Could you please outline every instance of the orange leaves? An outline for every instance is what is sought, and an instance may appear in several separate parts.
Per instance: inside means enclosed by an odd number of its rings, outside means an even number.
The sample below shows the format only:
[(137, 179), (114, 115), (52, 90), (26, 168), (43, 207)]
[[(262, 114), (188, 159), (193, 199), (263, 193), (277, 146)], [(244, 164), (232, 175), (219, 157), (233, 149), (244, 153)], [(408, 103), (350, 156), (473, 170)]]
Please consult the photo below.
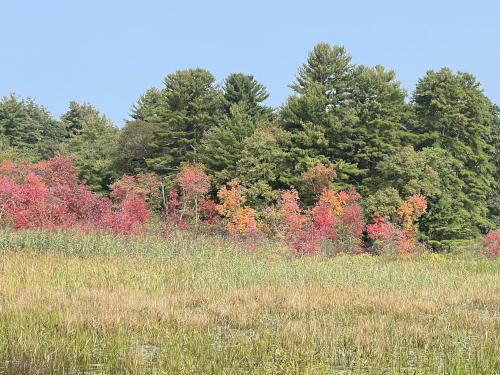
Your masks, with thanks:
[(236, 181), (231, 181), (225, 186), (224, 186), (218, 191), (217, 196), (222, 203), (216, 207), (221, 216), (229, 218), (234, 217), (237, 211), (245, 201), (245, 199), (241, 192), (241, 188)]
[(427, 208), (427, 200), (423, 195), (416, 194), (409, 197), (399, 208), (397, 212), (397, 216), (402, 226), (403, 230), (409, 233), (415, 233), (414, 222), (426, 212)]
[(319, 200), (316, 206), (324, 205), (330, 208), (332, 215), (337, 216), (341, 215), (345, 207), (358, 202), (360, 198), (360, 196), (355, 189), (350, 189), (346, 191), (337, 192), (332, 189), (327, 188), (322, 191)]
[(282, 193), (280, 199), (278, 203), (278, 212), (282, 226), (281, 230), (285, 233), (281, 233), (286, 237), (289, 237), (293, 235), (293, 233), (299, 232), (307, 221), (307, 217), (302, 214), (299, 204), (299, 196), (296, 190), (292, 189)]
[(246, 206), (242, 206), (245, 200), (240, 187), (237, 182), (233, 181), (221, 188), (217, 194), (218, 198), (221, 200), (221, 204), (217, 206), (218, 213), (228, 221), (226, 227), (233, 236), (249, 237), (258, 235), (260, 231), (258, 230), (255, 218), (255, 211), (251, 208)]
[(336, 175), (335, 171), (331, 167), (327, 167), (321, 163), (313, 167), (302, 173), (301, 178), (302, 185), (304, 188), (315, 196), (317, 196), (322, 193), (323, 190), (329, 187), (331, 181)]
[(396, 226), (390, 222), (386, 222), (384, 218), (380, 217), (376, 217), (372, 218), (373, 224), (367, 225), (367, 231), (369, 238), (373, 240), (376, 246), (380, 248), (395, 248), (398, 254), (410, 254), (421, 248), (418, 244), (416, 238), (416, 234), (415, 221), (425, 213), (427, 209), (427, 200), (424, 196), (416, 194), (411, 196), (403, 202), (397, 211), (397, 217), (401, 227)]

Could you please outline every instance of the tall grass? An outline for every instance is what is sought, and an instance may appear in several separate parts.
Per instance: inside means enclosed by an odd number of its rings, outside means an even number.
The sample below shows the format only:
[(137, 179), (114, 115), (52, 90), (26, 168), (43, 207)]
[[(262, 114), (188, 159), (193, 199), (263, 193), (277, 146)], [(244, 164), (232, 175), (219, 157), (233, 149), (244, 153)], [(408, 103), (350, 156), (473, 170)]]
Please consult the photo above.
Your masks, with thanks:
[(168, 241), (153, 236), (116, 237), (103, 233), (24, 231), (0, 231), (0, 373), (58, 373), (79, 374), (117, 373), (316, 374), (492, 374), (500, 372), (500, 262), (477, 257), (429, 254), (416, 258), (401, 260), (367, 256), (340, 256), (330, 259), (316, 257), (296, 258), (287, 256), (277, 247), (255, 251), (244, 250), (217, 237), (176, 235)]

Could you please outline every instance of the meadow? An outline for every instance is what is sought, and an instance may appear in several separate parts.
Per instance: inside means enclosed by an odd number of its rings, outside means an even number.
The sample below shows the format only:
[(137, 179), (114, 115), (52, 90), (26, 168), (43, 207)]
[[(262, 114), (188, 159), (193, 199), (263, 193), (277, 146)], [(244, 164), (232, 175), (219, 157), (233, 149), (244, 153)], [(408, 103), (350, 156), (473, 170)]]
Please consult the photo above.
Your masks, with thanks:
[(249, 250), (221, 237), (183, 232), (172, 234), (168, 240), (146, 234), (127, 237), (98, 232), (84, 233), (68, 230), (0, 230), (0, 374), (113, 374), (117, 373), (152, 374), (499, 374), (500, 367), (500, 262), (465, 251), (447, 254), (428, 253), (404, 258), (367, 255), (310, 256), (298, 257), (279, 245), (271, 243)]

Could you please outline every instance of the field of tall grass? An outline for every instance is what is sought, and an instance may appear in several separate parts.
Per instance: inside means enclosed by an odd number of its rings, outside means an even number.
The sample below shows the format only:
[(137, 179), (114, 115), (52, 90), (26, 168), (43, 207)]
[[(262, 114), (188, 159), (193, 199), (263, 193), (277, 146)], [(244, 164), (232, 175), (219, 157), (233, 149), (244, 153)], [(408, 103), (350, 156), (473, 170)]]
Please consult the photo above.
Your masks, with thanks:
[(98, 374), (104, 373), (181, 374), (500, 374), (500, 261), (469, 254), (428, 254), (402, 259), (357, 255), (341, 255), (333, 258), (311, 257), (297, 258), (275, 244), (252, 251), (215, 237), (174, 235), (167, 241), (154, 236), (118, 237), (102, 233), (83, 234), (69, 231), (5, 231), (0, 231), (0, 373), (15, 374), (33, 373)]

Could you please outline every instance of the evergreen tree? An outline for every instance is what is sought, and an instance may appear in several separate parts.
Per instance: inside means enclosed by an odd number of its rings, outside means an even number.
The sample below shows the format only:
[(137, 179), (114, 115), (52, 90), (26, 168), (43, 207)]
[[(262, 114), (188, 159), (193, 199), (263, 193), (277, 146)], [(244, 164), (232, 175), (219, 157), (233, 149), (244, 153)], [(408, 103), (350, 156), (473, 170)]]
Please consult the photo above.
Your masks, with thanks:
[(244, 104), (233, 104), (229, 109), (229, 115), (221, 121), (219, 125), (212, 128), (204, 134), (200, 147), (201, 155), (201, 160), (204, 164), (208, 173), (212, 176), (212, 183), (216, 189), (235, 178), (237, 173), (236, 168), (237, 162), (241, 159), (244, 146), (244, 140), (252, 135), (257, 125), (256, 121), (249, 115)]
[(351, 184), (362, 185), (365, 178), (372, 176), (376, 165), (385, 155), (398, 149), (406, 135), (405, 124), (408, 120), (409, 108), (405, 101), (406, 94), (398, 82), (393, 71), (387, 71), (381, 66), (370, 68), (351, 64), (351, 57), (343, 47), (318, 44), (309, 56), (307, 63), (300, 68), (295, 84), (291, 86), (297, 94), (290, 98), (281, 113), (283, 128), (292, 133), (292, 155), (294, 159), (295, 174), (299, 175), (306, 169), (321, 162), (335, 165), (340, 180)]
[(141, 96), (137, 103), (132, 106), (131, 115), (132, 119), (140, 121), (153, 122), (159, 122), (161, 119), (161, 114), (165, 107), (164, 99), (162, 91), (156, 88), (150, 88)]
[(263, 103), (269, 96), (266, 88), (251, 75), (246, 75), (242, 73), (233, 73), (226, 78), (223, 87), (224, 96), (227, 102), (227, 111), (230, 112), (231, 105), (238, 105), (243, 108), (247, 114), (253, 118), (269, 118), (273, 111), (268, 107), (264, 106)]
[(437, 248), (449, 247), (457, 240), (465, 240), (476, 235), (477, 228), (474, 226), (473, 213), (467, 208), (470, 203), (469, 197), (464, 193), (465, 184), (459, 175), (461, 163), (450, 155), (448, 151), (438, 147), (429, 147), (417, 152), (412, 146), (408, 146), (393, 154), (389, 154), (377, 165), (376, 170), (377, 177), (371, 181), (370, 189), (371, 193), (366, 201), (367, 207), (367, 212), (375, 212), (373, 202), (379, 196), (386, 198), (384, 192), (390, 189), (395, 189), (401, 198), (405, 199), (414, 194), (421, 194), (427, 197), (429, 208), (425, 216), (421, 219), (420, 228), (422, 234), (431, 245)]
[(224, 116), (224, 98), (221, 92), (214, 86), (214, 78), (208, 71), (201, 69), (191, 69), (177, 72), (167, 76), (164, 82), (165, 87), (162, 91), (163, 104), (158, 116), (158, 129), (150, 146), (151, 156), (147, 161), (148, 167), (161, 174), (173, 176), (183, 162), (199, 162), (199, 146), (204, 133), (209, 129), (220, 123)]
[(21, 149), (29, 149), (33, 151), (35, 150), (36, 146), (41, 139), (41, 130), (38, 124), (31, 120), (25, 101), (18, 98), (12, 93), (8, 97), (4, 97), (0, 102), (0, 132), (8, 139), (10, 146)]
[(116, 156), (116, 145), (118, 134), (118, 129), (103, 115), (88, 103), (80, 104), (72, 102), (68, 111), (62, 117), (62, 121), (67, 127), (70, 138), (65, 145), (64, 152), (74, 157), (74, 161), (80, 170), (80, 179), (84, 180), (92, 190), (105, 192), (116, 177), (113, 168), (113, 162)]
[(40, 106), (30, 99), (28, 99), (25, 103), (31, 121), (36, 124), (40, 132), (40, 139), (35, 149), (40, 159), (47, 159), (55, 157), (60, 153), (61, 147), (61, 143), (64, 142), (65, 136), (65, 131), (64, 124), (60, 121), (54, 119), (48, 111), (44, 107)]
[(269, 121), (272, 117), (272, 110), (261, 103), (268, 97), (267, 91), (263, 85), (255, 80), (253, 76), (240, 73), (235, 73), (227, 77), (222, 88), (226, 102), (226, 116), (221, 123), (204, 134), (202, 141), (201, 154), (202, 160), (212, 177), (212, 184), (217, 188), (227, 183), (235, 177), (237, 173), (236, 163), (241, 159), (245, 140), (253, 134), (258, 124)]
[(155, 132), (158, 128), (158, 124), (139, 120), (128, 121), (120, 132), (117, 142), (117, 158), (114, 164), (117, 171), (121, 173), (132, 174), (136, 174), (147, 170), (147, 160), (150, 156), (150, 150), (149, 145), (153, 142)]
[(454, 159), (453, 163), (456, 167), (457, 175), (463, 183), (463, 198), (460, 202), (463, 206), (463, 210), (470, 213), (469, 221), (465, 223), (464, 232), (470, 238), (476, 237), (489, 228), (491, 224), (487, 219), (488, 210), (487, 199), (494, 186), (494, 173), (495, 169), (491, 157), (493, 151), (488, 142), (491, 136), (494, 119), (491, 108), (491, 104), (482, 91), (479, 84), (471, 74), (459, 72), (455, 75), (450, 69), (444, 68), (439, 71), (428, 71), (425, 77), (419, 80), (413, 96), (416, 118), (412, 131), (418, 135), (419, 147), (432, 146), (442, 148)]
[(488, 199), (489, 217), (496, 226), (498, 228), (500, 228), (500, 109), (497, 105), (492, 105), (493, 120), (491, 137), (489, 142), (492, 147), (492, 160), (495, 166), (495, 170), (494, 177), (495, 183)]
[(52, 118), (48, 111), (30, 98), (26, 99), (21, 99), (12, 94), (0, 100), (0, 132), (8, 142), (9, 146), (17, 150), (26, 157), (33, 160), (49, 158), (55, 156), (58, 152), (60, 142), (64, 139), (64, 130), (61, 123)]
[(263, 123), (257, 127), (253, 134), (244, 140), (240, 159), (238, 160), (236, 168), (236, 178), (245, 189), (245, 194), (250, 205), (257, 208), (263, 208), (271, 203), (276, 201), (279, 196), (281, 191), (287, 187), (286, 182), (289, 178), (288, 174), (289, 156), (287, 151), (289, 138), (287, 133), (277, 126), (271, 123)]

